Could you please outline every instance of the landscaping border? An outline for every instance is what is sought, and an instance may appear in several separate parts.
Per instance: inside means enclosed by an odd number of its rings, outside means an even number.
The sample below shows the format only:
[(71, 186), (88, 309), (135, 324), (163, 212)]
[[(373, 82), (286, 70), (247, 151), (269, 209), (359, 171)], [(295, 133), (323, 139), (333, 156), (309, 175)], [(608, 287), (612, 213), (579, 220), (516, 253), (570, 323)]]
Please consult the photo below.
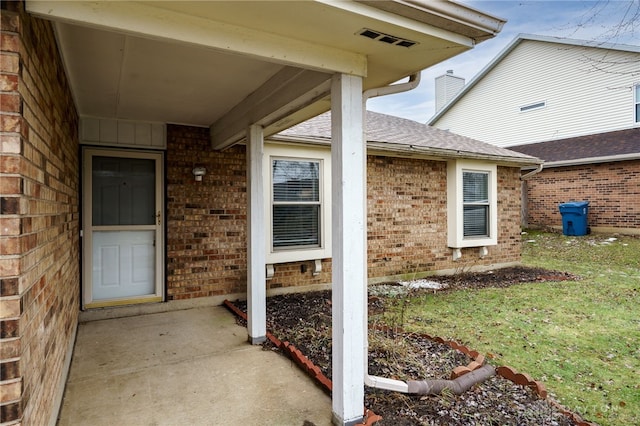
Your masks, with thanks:
[[(586, 421), (582, 417), (563, 406), (549, 396), (545, 386), (542, 382), (532, 379), (530, 375), (519, 372), (511, 366), (500, 366), (495, 369), (497, 375), (520, 386), (531, 388), (540, 398), (546, 400), (563, 414), (575, 422), (577, 426), (598, 426), (598, 424)], [(267, 339), (288, 356), (306, 373), (315, 380), (327, 394), (331, 395), (332, 387), (332, 381), (325, 376), (320, 369), (290, 342), (280, 340), (267, 330), (266, 335)], [(470, 357), (472, 361), (466, 366), (458, 366), (453, 369), (451, 375), (452, 380), (478, 369), (482, 367), (486, 362), (485, 356), (453, 340), (449, 340), (423, 333), (410, 333), (415, 335), (450, 347)], [(365, 407), (364, 422), (355, 426), (372, 426), (383, 418)], [(224, 305), (235, 314), (246, 321), (248, 315), (229, 300), (224, 300)], [(374, 328), (380, 331), (407, 334), (404, 330), (398, 327), (377, 326)]]

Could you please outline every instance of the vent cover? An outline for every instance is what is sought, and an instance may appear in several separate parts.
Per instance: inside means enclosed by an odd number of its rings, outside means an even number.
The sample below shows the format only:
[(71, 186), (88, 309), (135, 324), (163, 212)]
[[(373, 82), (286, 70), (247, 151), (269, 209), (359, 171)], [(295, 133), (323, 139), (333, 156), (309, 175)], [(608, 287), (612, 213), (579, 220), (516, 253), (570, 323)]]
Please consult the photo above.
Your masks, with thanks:
[(392, 45), (404, 47), (409, 48), (419, 43), (409, 40), (399, 37), (387, 34), (367, 28), (362, 28), (357, 34), (368, 38), (374, 40), (384, 43)]

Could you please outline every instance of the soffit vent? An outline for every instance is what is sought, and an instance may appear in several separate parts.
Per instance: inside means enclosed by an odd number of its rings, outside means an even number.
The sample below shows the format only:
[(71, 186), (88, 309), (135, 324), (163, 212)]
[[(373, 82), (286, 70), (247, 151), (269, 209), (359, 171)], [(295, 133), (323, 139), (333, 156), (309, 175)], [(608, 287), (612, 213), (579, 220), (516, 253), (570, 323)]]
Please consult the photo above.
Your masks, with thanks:
[(418, 42), (413, 41), (399, 37), (387, 34), (367, 28), (364, 28), (357, 32), (357, 34), (368, 38), (374, 40), (387, 44), (392, 45), (409, 48), (413, 46), (418, 44)]

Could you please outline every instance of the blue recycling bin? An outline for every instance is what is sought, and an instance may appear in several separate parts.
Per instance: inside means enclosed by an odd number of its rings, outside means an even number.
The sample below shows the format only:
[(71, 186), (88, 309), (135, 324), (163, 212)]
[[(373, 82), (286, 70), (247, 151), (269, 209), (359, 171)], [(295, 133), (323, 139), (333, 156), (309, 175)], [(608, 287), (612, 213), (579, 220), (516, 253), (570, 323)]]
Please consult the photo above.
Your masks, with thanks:
[(562, 216), (563, 230), (563, 234), (567, 236), (582, 236), (588, 233), (587, 217), (588, 215), (589, 201), (580, 201), (578, 202), (569, 202), (560, 204), (559, 209)]

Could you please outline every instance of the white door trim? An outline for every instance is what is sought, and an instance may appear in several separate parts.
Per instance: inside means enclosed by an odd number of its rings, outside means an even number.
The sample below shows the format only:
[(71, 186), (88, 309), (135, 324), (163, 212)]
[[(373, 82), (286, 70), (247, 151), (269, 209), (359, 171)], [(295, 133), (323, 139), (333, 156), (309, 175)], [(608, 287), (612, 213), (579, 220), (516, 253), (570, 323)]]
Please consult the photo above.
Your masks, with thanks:
[[(83, 199), (82, 204), (82, 230), (81, 237), (83, 258), (82, 263), (82, 309), (143, 303), (160, 302), (164, 300), (164, 251), (165, 241), (164, 230), (164, 193), (163, 189), (164, 175), (163, 151), (145, 151), (90, 147), (83, 147), (82, 157), (83, 161), (82, 166)], [(94, 156), (149, 159), (154, 160), (155, 168), (155, 190), (156, 194), (155, 201), (156, 220), (154, 225), (141, 225), (136, 228), (140, 230), (155, 230), (155, 290), (153, 294), (135, 297), (130, 297), (94, 300), (92, 289), (93, 255), (93, 232), (101, 230), (106, 227), (93, 227), (92, 222), (92, 160)], [(109, 231), (130, 230), (131, 226), (109, 226)]]

